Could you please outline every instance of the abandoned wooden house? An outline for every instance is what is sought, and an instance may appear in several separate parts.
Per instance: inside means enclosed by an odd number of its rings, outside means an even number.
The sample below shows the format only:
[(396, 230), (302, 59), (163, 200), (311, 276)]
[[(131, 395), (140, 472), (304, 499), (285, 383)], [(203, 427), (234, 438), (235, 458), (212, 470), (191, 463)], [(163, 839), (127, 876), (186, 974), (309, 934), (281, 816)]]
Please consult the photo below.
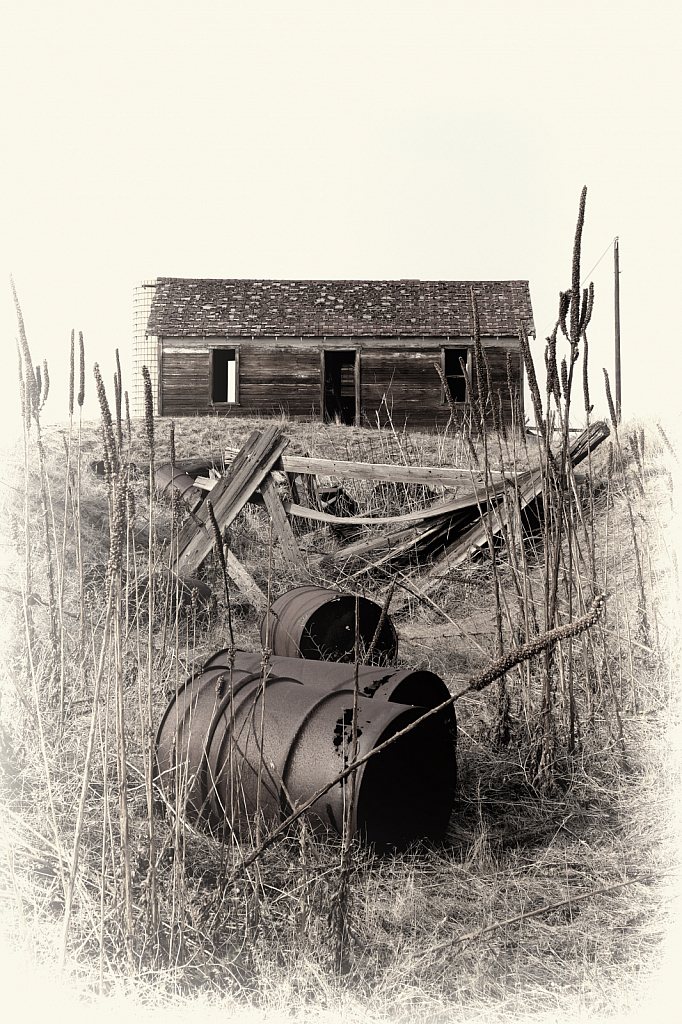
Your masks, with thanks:
[(534, 337), (533, 318), (528, 281), (336, 281), (183, 279), (166, 277), (140, 283), (135, 292), (135, 313), (133, 413), (142, 414), (141, 365), (150, 368), (157, 414), (175, 417), (200, 414), (275, 415), (375, 426), (391, 417), (395, 426), (429, 430), (446, 425), (451, 414), (436, 363), (442, 369), (458, 411), (465, 414), (470, 397), (462, 363), (476, 388), (472, 288), (476, 298), (482, 344), (488, 363), (493, 399), (508, 423), (512, 414), (510, 384), (523, 404), (523, 364), (518, 335), (520, 323)]

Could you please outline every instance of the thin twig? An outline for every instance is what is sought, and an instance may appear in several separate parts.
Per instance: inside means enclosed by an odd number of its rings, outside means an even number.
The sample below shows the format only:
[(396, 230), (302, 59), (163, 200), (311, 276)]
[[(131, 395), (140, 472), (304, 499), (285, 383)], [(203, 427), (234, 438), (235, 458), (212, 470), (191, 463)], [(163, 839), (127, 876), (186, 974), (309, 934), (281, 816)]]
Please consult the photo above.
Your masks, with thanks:
[(682, 865), (676, 865), (670, 868), (640, 875), (635, 878), (596, 889), (577, 896), (573, 896), (558, 902), (546, 905), (535, 910), (526, 912), (501, 920), (482, 928), (448, 940), (429, 948), (429, 958), (436, 952), (454, 945), (477, 939), (503, 927), (536, 917), (575, 903), (620, 889), (639, 882), (643, 883), (652, 879), (670, 874), (674, 871), (679, 870)]

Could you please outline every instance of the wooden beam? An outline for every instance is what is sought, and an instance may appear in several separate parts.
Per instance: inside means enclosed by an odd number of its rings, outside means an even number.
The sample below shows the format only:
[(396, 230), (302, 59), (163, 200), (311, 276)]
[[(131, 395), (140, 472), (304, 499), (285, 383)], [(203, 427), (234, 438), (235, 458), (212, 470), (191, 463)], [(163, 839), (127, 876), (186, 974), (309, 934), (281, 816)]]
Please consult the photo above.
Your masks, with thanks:
[(251, 576), (242, 564), (232, 552), (227, 550), (226, 566), (228, 574), (237, 586), (240, 592), (258, 612), (265, 613), (267, 606), (267, 599)]
[[(366, 463), (295, 456), (283, 456), (274, 467), (287, 473), (345, 477), (390, 482), (401, 482), (448, 487), (471, 486), (472, 474), (469, 469), (457, 469), (445, 467), (427, 467)], [(474, 483), (483, 485), (483, 477), (481, 473), (475, 472), (473, 476)], [(501, 482), (504, 478), (504, 473), (492, 472), (492, 480)], [(230, 458), (234, 450), (227, 449), (225, 455), (226, 461)]]
[[(278, 427), (272, 425), (262, 433), (254, 431), (233, 462), (228, 472), (211, 492), (211, 500), (216, 521), (221, 532), (230, 524), (268, 474), (283, 452), (288, 442), (282, 435)], [(215, 542), (205, 503), (181, 529), (177, 544), (177, 572), (190, 574), (198, 568), (210, 552)]]
[(268, 474), (261, 484), (260, 490), (271, 518), (276, 535), (279, 541), (286, 559), (290, 564), (300, 568), (303, 564), (303, 559), (284, 508), (278, 494), (271, 474)]

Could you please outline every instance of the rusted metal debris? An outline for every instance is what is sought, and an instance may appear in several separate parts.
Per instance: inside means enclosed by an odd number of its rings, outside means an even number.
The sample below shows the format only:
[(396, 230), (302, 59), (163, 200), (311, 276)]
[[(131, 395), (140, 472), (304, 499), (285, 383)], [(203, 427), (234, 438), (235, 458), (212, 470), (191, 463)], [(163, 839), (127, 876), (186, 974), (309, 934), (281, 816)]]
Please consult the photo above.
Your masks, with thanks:
[[(393, 665), (397, 657), (398, 639), (394, 626), (387, 615), (381, 624), (382, 607), (367, 598), (315, 586), (303, 586), (288, 591), (272, 603), (261, 623), (261, 640), (263, 647), (272, 651), (274, 655), (346, 663), (354, 661), (356, 628), (358, 633), (360, 661), (366, 663), (366, 652), (372, 649), (372, 664)], [(377, 628), (379, 632), (374, 642)]]
[[(158, 729), (156, 744), (156, 778), (169, 800), (185, 810), (191, 820), (202, 821), (217, 831), (225, 827), (247, 834), (255, 812), (276, 823), (342, 771), (351, 756), (354, 700), (353, 667), (296, 659), (276, 658), (264, 673), (260, 654), (224, 651), (215, 656), (174, 695)], [(442, 840), (452, 812), (456, 774), (456, 719), (450, 707), (445, 715), (433, 715), (358, 769), (350, 829), (380, 847), (404, 847), (418, 839)], [(429, 673), (397, 673), (361, 665), (357, 703), (357, 757), (361, 757), (422, 716), (426, 707), (436, 707), (450, 694), (443, 682)], [(343, 783), (337, 783), (309, 811), (314, 829), (342, 832), (349, 793)], [(419, 696), (419, 705), (406, 703), (410, 696)]]

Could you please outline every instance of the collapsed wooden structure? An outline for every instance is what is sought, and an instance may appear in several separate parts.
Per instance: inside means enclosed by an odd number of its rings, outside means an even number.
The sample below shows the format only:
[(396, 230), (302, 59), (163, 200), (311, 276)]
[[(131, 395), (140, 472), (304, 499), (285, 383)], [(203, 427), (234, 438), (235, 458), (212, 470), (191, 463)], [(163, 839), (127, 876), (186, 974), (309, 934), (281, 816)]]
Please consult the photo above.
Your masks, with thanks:
[[(469, 469), (354, 462), (284, 454), (289, 443), (275, 424), (262, 431), (255, 430), (240, 450), (226, 453), (226, 461), (231, 460), (225, 475), (196, 476), (186, 499), (191, 514), (181, 528), (174, 553), (176, 571), (181, 575), (194, 575), (215, 545), (215, 534), (205, 501), (197, 506), (197, 488), (210, 495), (214, 518), (222, 535), (249, 501), (263, 503), (270, 517), (274, 534), (288, 563), (306, 577), (324, 565), (349, 563), (361, 559), (362, 569), (348, 575), (349, 580), (373, 568), (416, 554), (423, 567), (419, 577), (419, 589), (423, 594), (445, 569), (459, 566), (506, 527), (512, 506), (518, 515), (542, 498), (543, 478), (539, 467), (511, 476), (498, 472), (483, 473)], [(320, 487), (318, 478), (349, 479), (421, 486), (426, 496), (430, 489), (443, 488), (450, 493), (399, 515), (339, 515), (329, 510), (342, 492), (340, 487)], [(292, 524), (302, 520), (332, 527), (347, 541), (335, 550), (310, 556), (304, 554)], [(246, 599), (260, 612), (267, 608), (267, 598), (235, 555), (227, 550), (227, 571)], [(575, 467), (610, 434), (608, 426), (600, 421), (581, 433), (569, 447), (570, 464)], [(175, 467), (159, 467), (163, 480), (175, 480)], [(371, 536), (348, 538), (348, 532), (365, 532), (371, 528)], [(407, 597), (392, 604), (393, 612), (406, 602)], [(346, 511), (353, 511), (353, 502), (346, 502)]]

